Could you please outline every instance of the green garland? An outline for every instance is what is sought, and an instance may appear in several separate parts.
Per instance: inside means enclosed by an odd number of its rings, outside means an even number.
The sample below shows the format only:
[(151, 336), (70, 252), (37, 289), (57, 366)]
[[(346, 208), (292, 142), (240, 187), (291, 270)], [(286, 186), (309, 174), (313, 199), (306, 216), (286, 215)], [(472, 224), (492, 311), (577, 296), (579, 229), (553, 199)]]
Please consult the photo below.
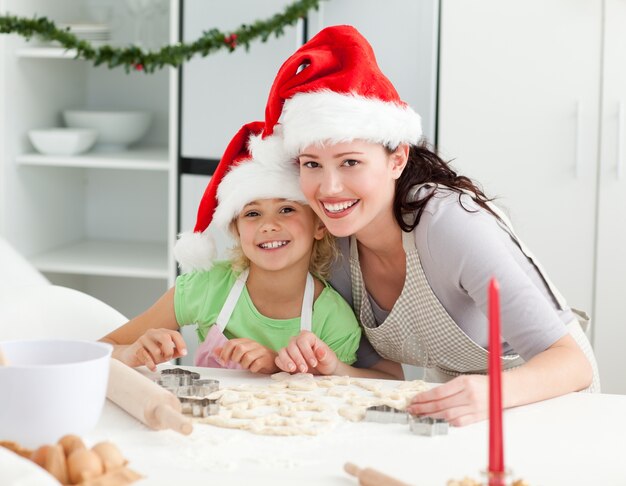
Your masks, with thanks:
[(92, 61), (95, 66), (105, 64), (110, 68), (124, 66), (127, 73), (132, 69), (151, 73), (166, 66), (177, 67), (197, 54), (204, 57), (225, 48), (231, 52), (242, 45), (248, 50), (251, 42), (259, 37), (264, 43), (273, 34), (277, 37), (283, 34), (286, 26), (293, 25), (301, 18), (305, 17), (309, 10), (318, 8), (320, 0), (298, 0), (291, 4), (281, 13), (276, 14), (267, 20), (255, 22), (251, 25), (241, 25), (237, 30), (227, 33), (214, 28), (204, 32), (200, 38), (191, 43), (180, 43), (165, 46), (156, 51), (145, 51), (134, 45), (124, 48), (114, 48), (108, 45), (97, 48), (92, 47), (89, 42), (77, 39), (75, 35), (69, 32), (69, 28), (61, 30), (45, 17), (36, 17), (32, 19), (13, 16), (0, 16), (0, 34), (15, 33), (24, 37), (28, 40), (35, 34), (45, 41), (58, 41), (64, 48), (76, 50), (76, 58)]

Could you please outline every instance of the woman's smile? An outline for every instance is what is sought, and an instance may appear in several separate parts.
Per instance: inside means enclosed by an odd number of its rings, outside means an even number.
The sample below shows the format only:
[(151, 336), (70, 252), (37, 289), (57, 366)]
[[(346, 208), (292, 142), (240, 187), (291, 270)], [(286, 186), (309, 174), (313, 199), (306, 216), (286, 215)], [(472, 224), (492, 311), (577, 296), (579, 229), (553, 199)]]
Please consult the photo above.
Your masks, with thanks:
[(334, 200), (320, 200), (320, 203), (323, 208), (326, 215), (331, 218), (340, 218), (345, 216), (351, 212), (360, 201), (359, 199), (351, 199), (349, 200), (338, 201)]

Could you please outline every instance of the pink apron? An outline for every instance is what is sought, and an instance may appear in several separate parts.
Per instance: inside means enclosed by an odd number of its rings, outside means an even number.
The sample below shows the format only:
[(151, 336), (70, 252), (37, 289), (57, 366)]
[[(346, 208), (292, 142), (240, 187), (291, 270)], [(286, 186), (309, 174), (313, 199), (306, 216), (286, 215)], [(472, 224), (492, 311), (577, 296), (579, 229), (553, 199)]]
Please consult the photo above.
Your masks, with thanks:
[[(220, 359), (214, 355), (214, 350), (224, 346), (229, 339), (224, 335), (224, 331), (230, 319), (248, 278), (249, 270), (247, 269), (240, 274), (232, 288), (226, 300), (224, 305), (217, 318), (216, 323), (212, 325), (204, 340), (198, 348), (195, 357), (195, 365), (205, 367), (236, 369), (241, 369), (241, 365), (231, 361), (225, 363)], [(311, 330), (314, 289), (314, 283), (312, 275), (308, 273), (304, 294), (301, 315), (301, 330)]]

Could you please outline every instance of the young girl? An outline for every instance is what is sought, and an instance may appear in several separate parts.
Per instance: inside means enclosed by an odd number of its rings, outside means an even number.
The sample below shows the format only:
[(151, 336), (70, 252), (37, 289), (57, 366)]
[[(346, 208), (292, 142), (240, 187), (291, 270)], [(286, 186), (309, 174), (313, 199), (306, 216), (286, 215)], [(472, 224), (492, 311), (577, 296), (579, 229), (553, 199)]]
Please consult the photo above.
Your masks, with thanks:
[[(332, 255), (332, 240), (302, 195), (299, 187), (297, 170), (282, 170), (250, 157), (246, 147), (263, 125), (258, 122), (243, 126), (232, 140), (208, 186), (200, 204), (195, 232), (182, 235), (175, 248), (176, 256), (186, 273), (177, 278), (175, 287), (166, 292), (152, 307), (102, 339), (114, 345), (113, 356), (131, 366), (145, 365), (153, 371), (158, 363), (186, 355), (186, 345), (177, 330), (183, 325), (196, 324), (201, 345), (196, 358), (196, 365), (239, 367), (255, 372), (269, 373), (279, 371), (274, 361), (278, 350), (286, 346), (290, 338), (305, 330), (310, 331), (329, 346), (340, 361), (351, 365), (362, 333), (350, 307), (331, 287), (319, 279), (327, 273)], [(204, 232), (211, 222), (223, 229), (229, 229), (238, 242), (233, 261), (212, 263), (214, 250), (210, 236)]]
[[(357, 366), (380, 369), (383, 358), (427, 368), (426, 380), (446, 383), (414, 397), (409, 412), (445, 419), (458, 426), (486, 418), (487, 413), (487, 285), (494, 275), (500, 282), (503, 366), (509, 371), (503, 375), (503, 406), (512, 407), (584, 389), (600, 390), (594, 355), (582, 328), (589, 322), (570, 308), (530, 252), (516, 236), (508, 220), (473, 182), (457, 173), (421, 142), (420, 117), (400, 99), (394, 87), (378, 68), (371, 45), (350, 25), (325, 28), (284, 63), (274, 82), (267, 105), (264, 142), (283, 140), (285, 151), (298, 162), (303, 193), (330, 233), (338, 237), (341, 255), (331, 274), (331, 284), (352, 304), (372, 347), (360, 347)], [(288, 372), (307, 366), (323, 373), (349, 373), (353, 368), (338, 361), (331, 350), (310, 333), (303, 333), (279, 354), (276, 364)]]

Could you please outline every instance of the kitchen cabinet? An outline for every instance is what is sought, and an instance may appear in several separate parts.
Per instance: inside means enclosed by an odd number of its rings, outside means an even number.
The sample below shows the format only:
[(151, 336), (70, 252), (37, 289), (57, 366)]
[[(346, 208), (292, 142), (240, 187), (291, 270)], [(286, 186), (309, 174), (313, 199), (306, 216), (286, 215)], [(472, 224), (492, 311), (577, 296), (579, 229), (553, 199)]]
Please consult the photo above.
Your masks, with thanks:
[[(176, 271), (172, 250), (177, 231), (178, 145), (178, 75), (175, 69), (164, 69), (151, 74), (135, 71), (128, 74), (121, 68), (95, 67), (88, 62), (73, 59), (73, 53), (41, 44), (36, 38), (29, 42), (16, 35), (1, 35), (0, 40), (0, 133), (3, 138), (0, 147), (0, 233), (54, 283), (73, 287), (99, 298), (130, 317), (147, 308), (174, 282)], [(68, 108), (96, 110), (148, 110), (153, 116), (150, 130), (138, 144), (123, 152), (102, 153), (91, 151), (75, 156), (54, 156), (37, 154), (27, 139), (29, 129), (61, 126), (61, 112)], [(0, 0), (0, 12), (25, 17), (42, 16), (61, 23), (91, 22), (103, 8), (109, 11), (113, 45), (136, 41), (137, 26), (132, 20), (128, 3), (120, 0), (94, 1), (61, 0)], [(162, 10), (151, 18), (152, 46), (178, 41), (179, 2), (160, 2)]]
[(588, 311), (593, 319), (592, 337), (600, 368), (603, 391), (626, 393), (626, 355), (619, 349), (626, 340), (626, 321), (617, 304), (626, 287), (626, 219), (620, 213), (626, 202), (625, 178), (619, 178), (619, 160), (623, 163), (624, 107), (626, 100), (626, 34), (622, 28), (626, 20), (626, 5), (618, 0), (562, 0), (521, 2), (489, 0), (442, 0), (441, 17), (438, 141), (441, 152), (462, 173), (481, 182), (488, 196), (497, 196), (496, 202), (509, 212), (519, 234), (545, 266), (548, 273), (572, 306)]

